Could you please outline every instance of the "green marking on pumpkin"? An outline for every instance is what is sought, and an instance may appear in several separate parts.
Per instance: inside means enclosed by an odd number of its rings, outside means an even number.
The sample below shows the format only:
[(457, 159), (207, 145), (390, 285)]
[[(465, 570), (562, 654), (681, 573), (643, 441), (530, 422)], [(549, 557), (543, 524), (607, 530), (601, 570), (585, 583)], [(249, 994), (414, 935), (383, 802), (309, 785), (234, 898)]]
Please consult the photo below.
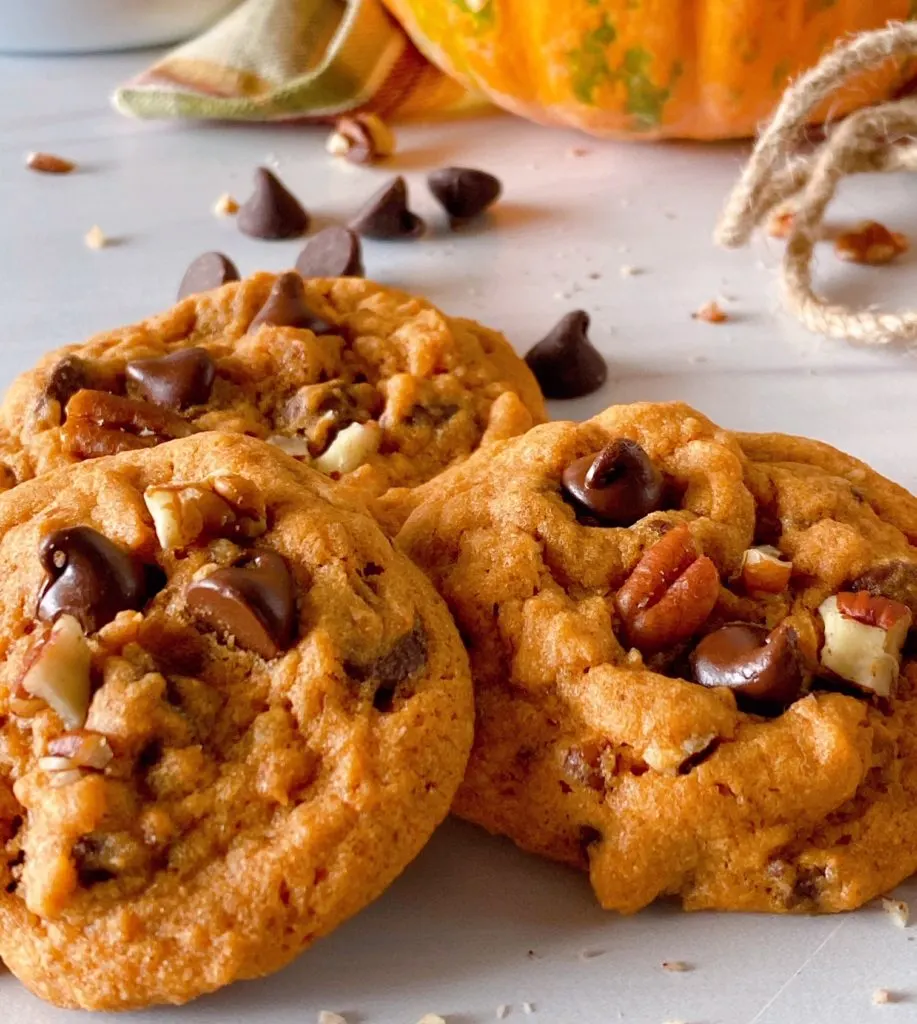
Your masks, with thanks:
[(597, 6), (600, 4), (601, 0), (585, 0), (586, 4), (589, 6)]
[(783, 89), (789, 77), (791, 69), (790, 63), (787, 59), (783, 59), (774, 66), (771, 82), (772, 86), (775, 90), (779, 90)]
[(605, 48), (616, 40), (617, 34), (613, 25), (609, 22), (607, 13), (603, 13), (601, 24), (596, 28), (584, 34), (580, 47), (569, 52), (567, 56), (571, 71), (571, 86), (575, 95), (580, 102), (591, 105), (595, 103), (594, 95), (596, 90), (601, 84), (612, 81), (614, 76), (608, 62)]
[(673, 86), (684, 70), (680, 62), (673, 63), (668, 86), (656, 85), (649, 76), (649, 70), (653, 60), (652, 55), (644, 48), (636, 47), (626, 50), (616, 78), (624, 84), (627, 94), (625, 109), (633, 118), (633, 128), (637, 131), (651, 130), (661, 124), (663, 108), (671, 96)]
[(452, 0), (453, 4), (460, 10), (471, 17), (477, 30), (483, 30), (493, 27), (496, 19), (495, 4), (494, 0), (486, 0), (482, 3), (478, 0)]

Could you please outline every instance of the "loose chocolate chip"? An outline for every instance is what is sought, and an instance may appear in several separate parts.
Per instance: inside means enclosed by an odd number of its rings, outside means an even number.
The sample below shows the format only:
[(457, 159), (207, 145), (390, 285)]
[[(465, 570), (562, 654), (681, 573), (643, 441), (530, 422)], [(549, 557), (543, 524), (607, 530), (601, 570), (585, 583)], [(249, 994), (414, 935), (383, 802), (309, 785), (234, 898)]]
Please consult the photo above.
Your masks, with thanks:
[(177, 298), (182, 299), (190, 295), (201, 293), (217, 288), (227, 283), (240, 280), (240, 274), (234, 263), (224, 254), (217, 252), (206, 252), (194, 259), (188, 267), (180, 283)]
[(570, 399), (590, 394), (602, 386), (607, 376), (607, 366), (604, 359), (591, 343), (587, 335), (590, 319), (586, 311), (578, 310), (565, 315), (552, 330), (526, 354), (525, 360), (547, 398)]
[(309, 214), (273, 173), (263, 166), (255, 171), (253, 193), (240, 207), (236, 219), (239, 230), (250, 236), (263, 239), (283, 239), (301, 236), (308, 230), (310, 223)]
[(308, 305), (302, 278), (297, 272), (286, 272), (278, 276), (265, 302), (250, 324), (249, 331), (263, 324), (281, 327), (290, 327), (310, 330), (318, 336), (342, 333), (341, 329), (325, 321), (311, 310)]
[(431, 193), (443, 207), (451, 219), (458, 221), (470, 219), (481, 214), (500, 197), (502, 189), (501, 182), (494, 175), (481, 170), (463, 167), (445, 167), (429, 174), (427, 180)]
[(422, 622), (418, 618), (412, 631), (399, 638), (388, 651), (370, 664), (346, 662), (344, 667), (349, 676), (359, 682), (372, 684), (374, 692), (373, 704), (377, 710), (386, 711), (391, 708), (393, 694), (397, 686), (416, 674), (426, 663), (428, 646), (427, 635)]
[(900, 602), (909, 608), (913, 615), (917, 616), (917, 564), (899, 560), (882, 563), (870, 568), (854, 580), (850, 585), (852, 591), (865, 591), (875, 596), (879, 596)]
[(210, 575), (191, 584), (186, 590), (186, 600), (191, 613), (224, 636), (233, 637), (238, 645), (267, 659), (272, 659), (292, 644), (295, 632), (295, 602), (294, 583), (287, 562), (274, 551), (260, 551), (248, 561), (232, 567), (219, 569)]
[(365, 273), (362, 257), (362, 246), (358, 235), (351, 229), (335, 226), (323, 229), (310, 239), (296, 260), (295, 268), (304, 278), (321, 277), (364, 277)]
[(95, 632), (113, 619), (122, 610), (140, 610), (147, 597), (145, 568), (141, 562), (97, 531), (87, 526), (78, 526), (55, 531), (44, 538), (39, 549), (39, 559), (48, 576), (39, 597), (37, 614), (41, 620), (53, 621), (61, 614), (73, 615), (87, 633)]
[(691, 658), (695, 680), (704, 686), (731, 688), (741, 703), (758, 712), (774, 711), (787, 707), (803, 694), (805, 686), (805, 671), (796, 631), (783, 624), (769, 633), (765, 626), (743, 623), (727, 625), (704, 637), (695, 649)]
[(413, 238), (421, 235), (425, 227), (424, 221), (407, 208), (407, 186), (403, 177), (398, 176), (373, 195), (351, 224), (352, 229), (364, 237), (380, 240), (389, 240)]
[(56, 400), (63, 410), (72, 396), (78, 391), (91, 386), (91, 376), (89, 366), (86, 361), (75, 355), (68, 355), (56, 363), (51, 371), (45, 388), (45, 392), (49, 398)]
[(209, 354), (202, 348), (193, 347), (179, 350), (162, 357), (137, 360), (127, 363), (126, 374), (134, 391), (145, 400), (173, 409), (181, 409), (205, 403), (210, 395), (215, 377), (215, 364)]
[(641, 446), (633, 440), (621, 438), (612, 442), (597, 454), (577, 459), (564, 470), (562, 477), (563, 486), (570, 496), (601, 523), (614, 526), (629, 526), (660, 507), (663, 494), (663, 478)]

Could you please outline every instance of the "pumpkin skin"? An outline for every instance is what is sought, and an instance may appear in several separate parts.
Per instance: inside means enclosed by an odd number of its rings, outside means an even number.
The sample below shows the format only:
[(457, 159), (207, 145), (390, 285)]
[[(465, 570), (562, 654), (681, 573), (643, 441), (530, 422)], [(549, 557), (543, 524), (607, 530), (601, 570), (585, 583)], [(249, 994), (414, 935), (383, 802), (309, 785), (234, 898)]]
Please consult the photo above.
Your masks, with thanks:
[[(788, 81), (813, 64), (841, 36), (917, 16), (917, 0), (383, 0), (428, 58), (468, 87), (479, 90), (499, 106), (538, 122), (576, 127), (595, 135), (647, 138), (720, 139), (752, 135), (772, 111)], [(901, 82), (902, 71), (892, 66), (853, 82), (815, 118), (834, 117), (888, 95)]]

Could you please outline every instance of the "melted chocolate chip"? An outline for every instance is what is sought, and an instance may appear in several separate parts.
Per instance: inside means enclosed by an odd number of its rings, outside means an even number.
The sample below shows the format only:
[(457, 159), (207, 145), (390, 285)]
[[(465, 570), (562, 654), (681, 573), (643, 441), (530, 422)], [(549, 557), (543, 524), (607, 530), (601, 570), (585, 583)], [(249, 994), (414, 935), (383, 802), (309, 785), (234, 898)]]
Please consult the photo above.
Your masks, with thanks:
[(178, 410), (205, 403), (209, 398), (215, 377), (215, 364), (209, 354), (202, 348), (194, 347), (179, 350), (162, 357), (136, 360), (127, 364), (126, 375), (132, 385), (131, 389), (144, 399), (159, 405)]
[(805, 671), (796, 631), (785, 624), (768, 633), (766, 627), (745, 623), (732, 623), (704, 637), (693, 652), (691, 660), (696, 682), (706, 686), (731, 688), (742, 704), (761, 713), (777, 711), (790, 705), (803, 694), (805, 687)]
[(113, 619), (122, 610), (139, 610), (147, 598), (145, 569), (140, 561), (95, 530), (85, 525), (57, 530), (43, 539), (39, 549), (39, 559), (48, 576), (39, 597), (37, 613), (41, 620), (52, 621), (62, 614), (73, 615), (86, 633), (95, 632)]
[(345, 663), (345, 670), (350, 677), (361, 683), (369, 683), (374, 689), (373, 705), (376, 709), (382, 711), (390, 710), (395, 689), (418, 672), (426, 664), (428, 646), (427, 633), (422, 623), (418, 618), (412, 631), (399, 638), (387, 652), (370, 664)]
[(603, 524), (623, 527), (631, 525), (660, 507), (663, 495), (663, 478), (641, 446), (633, 440), (621, 438), (612, 442), (597, 454), (577, 459), (564, 470), (562, 477), (563, 487), (576, 503)]
[(850, 589), (854, 591), (865, 591), (874, 596), (884, 597), (905, 604), (917, 618), (917, 563), (895, 560), (882, 563), (865, 571), (850, 584)]
[(218, 252), (206, 252), (194, 259), (188, 267), (180, 283), (177, 296), (179, 300), (191, 295), (209, 291), (230, 282), (239, 281), (241, 277), (236, 266), (227, 256)]
[(286, 272), (278, 276), (265, 302), (252, 321), (249, 327), (250, 331), (263, 324), (281, 327), (290, 327), (310, 330), (317, 336), (341, 333), (341, 329), (329, 323), (316, 314), (308, 305), (302, 278), (297, 272)]
[(48, 397), (57, 401), (63, 410), (72, 396), (80, 390), (91, 387), (91, 375), (89, 365), (86, 361), (75, 355), (67, 355), (55, 364), (51, 371), (44, 391)]
[(604, 359), (591, 343), (587, 335), (590, 319), (586, 311), (578, 310), (565, 315), (551, 331), (526, 354), (525, 359), (546, 397), (556, 399), (571, 399), (589, 394), (600, 388), (607, 378), (607, 366)]
[(295, 268), (304, 278), (323, 277), (364, 277), (365, 273), (362, 257), (362, 246), (358, 235), (350, 229), (336, 226), (323, 229), (310, 239), (296, 260)]
[(499, 198), (502, 190), (501, 182), (494, 175), (481, 170), (464, 167), (445, 167), (429, 174), (427, 180), (431, 193), (442, 206), (452, 220), (460, 221), (469, 219), (480, 215)]
[(223, 636), (234, 638), (239, 647), (250, 650), (266, 659), (271, 659), (291, 646), (295, 635), (295, 595), (293, 579), (286, 561), (277, 553), (265, 550), (257, 553), (248, 561), (232, 567), (219, 569), (210, 575), (191, 584), (186, 591), (186, 603), (191, 613)]
[(380, 240), (389, 240), (414, 238), (422, 234), (425, 227), (424, 221), (408, 209), (407, 185), (403, 177), (398, 176), (373, 195), (351, 224), (352, 229), (364, 237)]
[(253, 193), (240, 207), (236, 219), (239, 230), (250, 236), (262, 239), (282, 239), (300, 236), (308, 230), (310, 223), (309, 214), (273, 173), (263, 166), (255, 171)]

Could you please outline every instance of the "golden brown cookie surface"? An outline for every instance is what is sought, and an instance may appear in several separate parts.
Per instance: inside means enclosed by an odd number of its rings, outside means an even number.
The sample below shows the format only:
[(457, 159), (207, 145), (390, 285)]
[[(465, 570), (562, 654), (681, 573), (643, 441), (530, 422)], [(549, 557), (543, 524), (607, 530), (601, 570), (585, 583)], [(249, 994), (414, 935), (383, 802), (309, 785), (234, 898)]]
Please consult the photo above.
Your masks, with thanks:
[(409, 519), (397, 539), (445, 596), (469, 649), (476, 689), (477, 731), (470, 766), (454, 807), (458, 813), (538, 853), (588, 869), (599, 900), (608, 908), (633, 912), (661, 895), (677, 894), (686, 907), (786, 911), (848, 910), (887, 890), (917, 869), (917, 668), (904, 637), (917, 608), (917, 500), (857, 461), (818, 443), (772, 435), (733, 435), (682, 404), (614, 406), (587, 423), (551, 423), (479, 454), (426, 488), (427, 500)]
[(357, 278), (302, 280), (295, 272), (278, 276), (264, 273), (183, 300), (166, 313), (50, 354), (13, 384), (0, 413), (0, 426), (10, 435), (12, 452), (5, 457), (13, 477), (20, 481), (75, 461), (151, 445), (200, 430), (228, 430), (274, 441), (288, 453), (358, 488), (367, 499), (382, 497), (382, 515), (399, 517), (407, 492), (490, 441), (516, 435), (545, 418), (543, 399), (528, 369), (502, 336), (468, 320), (450, 319), (421, 299)]
[(212, 433), (71, 467), (24, 484), (0, 497), (0, 647), (0, 956), (34, 992), (60, 1005), (116, 1009), (187, 1000), (237, 979), (272, 972), (379, 894), (418, 852), (448, 809), (465, 767), (473, 719), (467, 660), (447, 611), (422, 576), (330, 482), (255, 439)]

